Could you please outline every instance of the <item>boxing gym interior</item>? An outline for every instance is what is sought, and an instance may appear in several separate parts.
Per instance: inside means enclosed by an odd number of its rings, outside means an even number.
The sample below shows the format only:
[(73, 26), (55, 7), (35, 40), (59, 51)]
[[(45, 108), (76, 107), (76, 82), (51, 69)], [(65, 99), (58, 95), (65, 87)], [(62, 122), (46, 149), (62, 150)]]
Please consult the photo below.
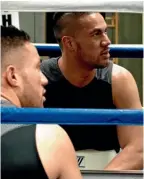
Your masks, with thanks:
[[(111, 41), (111, 51), (112, 55), (111, 60), (115, 64), (117, 64), (125, 68), (130, 71), (133, 76), (135, 80), (137, 85), (140, 98), (141, 104), (143, 104), (143, 64), (142, 57), (143, 59), (142, 32), (142, 14), (134, 13), (125, 13), (115, 12), (117, 13), (104, 12), (103, 14), (108, 26), (108, 35)], [(48, 60), (53, 57), (58, 57), (61, 53), (54, 35), (52, 24), (53, 24), (53, 18), (54, 12), (18, 12), (15, 23), (20, 28), (26, 31), (31, 36), (32, 42), (38, 50), (41, 60)], [(84, 179), (95, 179), (93, 178), (104, 179), (139, 179), (143, 177), (142, 174), (143, 173), (141, 169), (135, 170), (108, 171), (104, 170), (105, 166), (113, 160), (121, 151), (121, 150), (117, 153), (113, 150), (102, 151), (91, 149), (81, 150), (76, 151), (78, 165)], [(7, 124), (3, 124), (1, 131), (2, 134), (4, 134), (12, 129), (27, 124), (17, 124), (13, 125), (11, 120), (11, 124)], [(133, 122), (135, 125), (139, 125), (136, 117), (130, 121), (131, 116), (130, 115), (128, 122), (130, 126)], [(3, 115), (6, 118), (10, 117), (7, 114), (11, 112), (8, 109), (7, 111), (3, 110)], [(133, 114), (138, 116), (138, 121), (141, 117), (141, 112)], [(122, 117), (121, 111), (118, 110), (115, 114)], [(94, 139), (84, 138), (85, 141), (90, 140), (94, 141)], [(65, 109), (63, 111), (59, 111), (60, 115), (64, 115), (63, 112)], [(48, 112), (47, 116), (48, 115), (53, 115), (53, 112)], [(103, 135), (105, 135), (105, 131), (103, 131)], [(54, 112), (57, 113), (57, 109)], [(89, 114), (85, 114), (85, 117)], [(23, 117), (22, 120), (26, 120)], [(73, 111), (68, 114), (70, 115)], [(88, 121), (88, 116), (86, 120)], [(4, 118), (2, 122), (4, 123)], [(19, 115), (17, 112), (17, 116)], [(67, 116), (67, 112), (65, 115)], [(78, 132), (81, 133), (81, 131)], [(101, 136), (98, 137), (101, 138)]]

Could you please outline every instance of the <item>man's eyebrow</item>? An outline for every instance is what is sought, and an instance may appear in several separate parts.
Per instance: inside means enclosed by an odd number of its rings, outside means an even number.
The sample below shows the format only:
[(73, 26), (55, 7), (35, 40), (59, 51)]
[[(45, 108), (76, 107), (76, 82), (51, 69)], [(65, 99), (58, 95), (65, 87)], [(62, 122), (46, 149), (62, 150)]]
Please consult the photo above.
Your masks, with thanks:
[(95, 28), (92, 30), (91, 30), (89, 34), (91, 35), (95, 33), (96, 32), (100, 31), (104, 31), (108, 29), (107, 25), (105, 28)]

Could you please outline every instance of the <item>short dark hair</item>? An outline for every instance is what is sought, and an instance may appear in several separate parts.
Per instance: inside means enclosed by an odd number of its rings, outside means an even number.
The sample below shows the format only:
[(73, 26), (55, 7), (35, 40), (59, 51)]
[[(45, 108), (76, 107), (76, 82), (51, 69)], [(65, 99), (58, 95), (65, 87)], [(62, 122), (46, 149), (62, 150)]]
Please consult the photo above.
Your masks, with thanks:
[[(60, 44), (61, 40), (61, 33), (64, 27), (63, 28), (62, 23), (60, 23), (60, 21), (63, 17), (68, 16), (79, 17), (83, 15), (88, 14), (95, 13), (93, 12), (56, 12), (55, 14), (54, 12), (53, 19), (53, 26), (54, 34), (56, 39)], [(104, 18), (105, 20), (105, 13), (101, 13), (100, 11), (100, 13)]]
[(20, 30), (14, 26), (10, 26), (6, 27), (7, 26), (1, 26), (1, 59), (2, 59), (1, 61), (3, 62), (3, 59), (4, 55), (12, 49), (22, 46), (27, 42), (30, 42), (30, 37), (25, 31), (21, 30)]

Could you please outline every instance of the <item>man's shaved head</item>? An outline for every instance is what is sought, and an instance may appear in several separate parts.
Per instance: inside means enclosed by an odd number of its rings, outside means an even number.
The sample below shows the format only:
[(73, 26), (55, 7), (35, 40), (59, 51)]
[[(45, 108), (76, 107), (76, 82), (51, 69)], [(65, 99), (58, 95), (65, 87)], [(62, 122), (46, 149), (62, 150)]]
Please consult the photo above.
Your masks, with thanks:
[[(71, 35), (73, 36), (76, 32), (80, 26), (81, 25), (79, 20), (86, 15), (92, 14), (93, 13), (97, 13), (95, 12), (58, 12), (54, 14), (53, 19), (53, 27), (56, 40), (60, 43), (61, 41), (62, 36), (65, 35)], [(101, 13), (101, 14), (105, 19), (105, 13)]]
[(11, 59), (11, 53), (16, 52), (17, 52), (17, 49), (20, 48), (25, 45), (26, 42), (30, 42), (30, 37), (27, 33), (22, 30), (20, 30), (13, 26), (9, 26), (8, 28), (4, 26), (1, 26), (1, 64), (2, 70), (4, 70), (3, 68), (5, 67), (6, 63), (11, 63), (9, 62)]
[(72, 59), (74, 64), (75, 62), (78, 66), (82, 66), (87, 69), (103, 68), (107, 66), (109, 62), (109, 58), (110, 54), (108, 53), (109, 51), (110, 39), (108, 38), (107, 31), (108, 27), (106, 22), (105, 19), (105, 13), (95, 12), (59, 12), (54, 14), (53, 21), (54, 34), (62, 50), (62, 56), (64, 57), (68, 57), (65, 59)]
[(6, 99), (7, 99), (17, 106), (26, 107), (43, 107), (43, 103), (44, 99), (43, 95), (44, 93), (44, 86), (47, 82), (46, 78), (45, 77), (41, 72), (40, 67), (40, 58), (36, 48), (30, 41), (30, 37), (27, 33), (12, 26), (7, 27), (1, 26), (1, 55), (2, 53), (1, 60), (2, 71), (1, 76), (1, 96)]

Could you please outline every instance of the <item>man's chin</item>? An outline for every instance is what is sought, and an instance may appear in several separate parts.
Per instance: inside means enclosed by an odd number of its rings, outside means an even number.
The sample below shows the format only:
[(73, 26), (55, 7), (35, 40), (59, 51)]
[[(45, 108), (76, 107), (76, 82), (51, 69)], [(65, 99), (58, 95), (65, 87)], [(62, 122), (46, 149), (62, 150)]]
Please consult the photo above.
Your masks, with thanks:
[(110, 61), (110, 59), (104, 59), (101, 63), (97, 65), (97, 68), (105, 68), (109, 65)]
[(95, 68), (100, 69), (106, 68), (109, 64), (109, 62), (102, 64), (97, 64), (96, 63)]

